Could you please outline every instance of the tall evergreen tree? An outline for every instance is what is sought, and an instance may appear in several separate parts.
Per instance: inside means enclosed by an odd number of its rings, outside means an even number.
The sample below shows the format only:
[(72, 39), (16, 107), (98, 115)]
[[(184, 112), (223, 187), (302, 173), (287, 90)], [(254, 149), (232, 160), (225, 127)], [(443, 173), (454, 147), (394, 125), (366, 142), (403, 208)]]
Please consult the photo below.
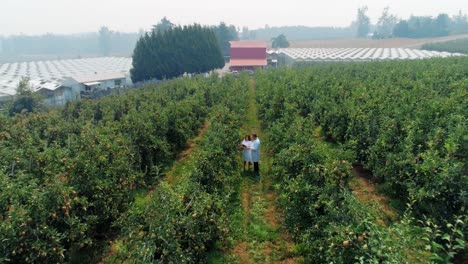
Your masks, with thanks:
[(164, 31), (161, 30), (153, 31), (142, 36), (136, 45), (133, 56), (133, 68), (131, 72), (132, 81), (136, 82), (155, 78), (160, 79), (177, 77), (185, 73), (198, 73), (207, 72), (216, 68), (220, 68), (224, 66), (224, 62), (218, 41), (213, 29), (195, 24), (188, 26), (180, 26), (172, 27)]
[(153, 31), (157, 32), (159, 31), (164, 32), (168, 30), (173, 28), (175, 25), (166, 17), (165, 17), (161, 19), (162, 20), (158, 23), (159, 24), (153, 25)]
[(213, 27), (219, 45), (223, 56), (229, 56), (230, 54), (230, 43), (228, 42), (235, 40), (239, 40), (239, 37), (236, 29), (234, 25), (230, 25), (230, 26), (226, 25), (226, 23), (222, 22), (217, 26)]

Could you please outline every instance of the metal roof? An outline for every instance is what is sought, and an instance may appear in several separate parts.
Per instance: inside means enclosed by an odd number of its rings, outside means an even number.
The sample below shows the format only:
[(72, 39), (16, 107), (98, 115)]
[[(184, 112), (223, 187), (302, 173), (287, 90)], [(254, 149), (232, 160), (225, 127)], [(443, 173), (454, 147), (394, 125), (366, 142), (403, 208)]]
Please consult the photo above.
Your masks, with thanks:
[(267, 43), (263, 41), (230, 41), (231, 47), (232, 48), (267, 48)]
[(432, 51), (400, 48), (284, 48), (286, 49), (271, 50), (267, 52), (270, 54), (283, 54), (292, 59), (298, 61), (360, 61), (383, 60), (421, 59), (439, 57), (463, 56), (462, 54), (454, 53)]
[(24, 77), (29, 78), (34, 91), (42, 89), (54, 90), (60, 87), (66, 79), (75, 77), (81, 80), (85, 80), (85, 76), (96, 75), (96, 72), (104, 79), (118, 75), (117, 77), (129, 75), (129, 72), (132, 67), (132, 59), (124, 57), (100, 57), (98, 58), (70, 59), (64, 60), (58, 60), (40, 61), (16, 63), (6, 63), (0, 64), (0, 96), (5, 94), (10, 95), (16, 94), (16, 88), (20, 80)]
[(82, 75), (72, 76), (71, 78), (80, 83), (87, 83), (105, 81), (109, 80), (124, 79), (126, 78), (126, 75), (122, 73), (116, 72), (114, 72), (98, 73), (97, 72), (93, 74)]

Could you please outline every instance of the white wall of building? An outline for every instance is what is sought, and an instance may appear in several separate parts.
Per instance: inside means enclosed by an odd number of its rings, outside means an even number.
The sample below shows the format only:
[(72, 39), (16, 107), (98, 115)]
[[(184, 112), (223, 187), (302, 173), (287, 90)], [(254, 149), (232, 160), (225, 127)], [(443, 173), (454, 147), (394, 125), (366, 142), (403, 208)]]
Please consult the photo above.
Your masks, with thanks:
[[(63, 86), (54, 91), (53, 96), (49, 97), (44, 100), (51, 105), (60, 106), (64, 105), (68, 101), (75, 101), (81, 99), (81, 92), (86, 92), (88, 87), (84, 84), (78, 82), (71, 78), (69, 78), (63, 81)], [(119, 79), (100, 81), (95, 81), (101, 83), (99, 84), (88, 86), (92, 90), (96, 90), (103, 89), (101, 90), (111, 89), (120, 86), (122, 87), (129, 84), (125, 78), (121, 78), (123, 79)]]

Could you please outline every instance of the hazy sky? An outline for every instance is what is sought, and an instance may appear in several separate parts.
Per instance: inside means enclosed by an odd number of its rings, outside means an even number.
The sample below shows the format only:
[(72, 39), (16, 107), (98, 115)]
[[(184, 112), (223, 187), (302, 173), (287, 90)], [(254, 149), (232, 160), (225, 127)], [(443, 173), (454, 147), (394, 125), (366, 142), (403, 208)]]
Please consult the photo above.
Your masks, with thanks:
[(163, 17), (166, 16), (176, 24), (187, 24), (195, 22), (203, 24), (217, 24), (222, 21), (241, 27), (257, 28), (267, 25), (271, 26), (286, 25), (326, 26), (347, 26), (355, 18), (357, 8), (366, 4), (369, 8), (369, 14), (373, 22), (377, 20), (385, 6), (390, 6), (392, 12), (400, 17), (407, 18), (412, 14), (417, 15), (429, 15), (433, 16), (443, 12), (452, 15), (459, 11), (468, 12), (468, 0), (369, 0), (365, 1), (357, 0), (288, 0), (284, 1), (262, 0), (233, 0), (229, 1), (215, 0), (104, 0), (0, 0), (0, 35), (22, 34), (65, 33), (72, 33), (97, 31), (103, 24), (114, 30), (130, 32), (149, 28)]

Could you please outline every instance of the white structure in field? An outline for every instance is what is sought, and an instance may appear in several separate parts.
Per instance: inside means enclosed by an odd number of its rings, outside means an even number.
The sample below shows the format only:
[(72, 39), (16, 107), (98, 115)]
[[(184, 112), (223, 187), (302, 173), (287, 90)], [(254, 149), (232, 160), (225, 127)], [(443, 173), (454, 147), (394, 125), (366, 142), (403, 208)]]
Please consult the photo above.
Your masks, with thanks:
[(464, 56), (463, 54), (443, 52), (400, 48), (284, 48), (286, 49), (270, 50), (267, 52), (270, 54), (276, 54), (282, 59), (285, 64), (290, 65), (295, 63), (308, 62), (342, 62), (391, 60), (414, 59), (420, 59), (433, 58), (437, 57), (441, 58), (457, 56)]
[(99, 89), (109, 89), (132, 84), (129, 75), (129, 72), (132, 66), (132, 58), (103, 57), (101, 58), (94, 58), (63, 60), (0, 64), (0, 98), (4, 97), (14, 97), (16, 92), (16, 88), (20, 80), (25, 77), (30, 79), (30, 84), (34, 91), (43, 94), (47, 103), (51, 105), (64, 105), (67, 101), (71, 101), (79, 99), (83, 93), (89, 92)]

